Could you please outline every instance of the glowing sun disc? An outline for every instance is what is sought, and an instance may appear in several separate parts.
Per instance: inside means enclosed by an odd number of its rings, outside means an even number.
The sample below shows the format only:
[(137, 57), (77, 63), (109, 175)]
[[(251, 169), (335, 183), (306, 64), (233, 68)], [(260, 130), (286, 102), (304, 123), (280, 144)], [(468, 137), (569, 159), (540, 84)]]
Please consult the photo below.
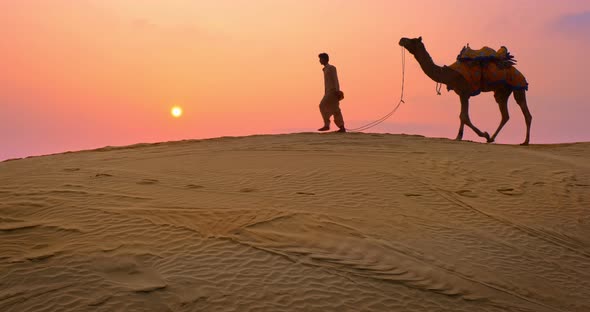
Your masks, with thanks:
[(171, 109), (171, 114), (172, 116), (177, 118), (181, 116), (182, 116), (183, 112), (181, 107), (175, 106)]

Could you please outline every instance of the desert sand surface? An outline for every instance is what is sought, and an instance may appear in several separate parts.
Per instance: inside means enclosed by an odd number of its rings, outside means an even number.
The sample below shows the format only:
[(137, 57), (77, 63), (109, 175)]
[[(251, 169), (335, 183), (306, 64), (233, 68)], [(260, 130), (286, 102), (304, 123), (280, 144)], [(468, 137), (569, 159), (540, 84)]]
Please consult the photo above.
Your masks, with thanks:
[(521, 146), (473, 143), (406, 135), (372, 134), (300, 134), (233, 137), (114, 147), (0, 162), (0, 311), (491, 311), (590, 311), (590, 143)]

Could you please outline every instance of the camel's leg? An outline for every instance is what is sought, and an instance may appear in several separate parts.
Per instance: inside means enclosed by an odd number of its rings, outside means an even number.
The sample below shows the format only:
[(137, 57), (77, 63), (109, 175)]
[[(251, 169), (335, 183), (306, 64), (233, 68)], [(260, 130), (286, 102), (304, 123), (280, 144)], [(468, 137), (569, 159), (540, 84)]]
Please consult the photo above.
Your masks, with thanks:
[(454, 139), (458, 141), (462, 140), (464, 128), (464, 124), (465, 125), (461, 117), (460, 118), (460, 125), (458, 133), (456, 138)]
[(501, 89), (494, 92), (494, 97), (499, 106), (501, 114), (501, 121), (497, 129), (488, 142), (494, 142), (496, 137), (501, 130), (509, 119), (508, 102), (509, 97), (512, 91), (508, 89)]
[[(480, 131), (477, 127), (474, 126), (470, 120), (469, 113), (469, 96), (462, 96), (460, 97), (461, 101), (461, 112), (460, 117), (462, 124), (464, 124), (471, 128), (478, 136), (486, 138), (487, 142), (490, 142), (490, 137), (488, 133)], [(462, 130), (461, 127), (460, 130)]]
[(514, 97), (517, 103), (520, 107), (523, 113), (525, 120), (527, 129), (526, 132), (526, 136), (525, 141), (520, 145), (527, 145), (529, 144), (530, 134), (530, 129), (532, 120), (532, 116), (528, 108), (526, 98), (526, 91), (524, 90), (518, 90), (514, 91)]
[[(454, 139), (458, 141), (462, 140), (464, 129), (465, 124), (463, 120), (463, 104), (461, 108), (460, 121), (460, 125), (457, 136), (457, 137)], [(456, 94), (461, 98), (461, 93), (460, 93), (455, 90)], [(467, 97), (467, 101), (469, 98), (470, 97)], [(468, 104), (467, 106), (467, 111), (468, 109)]]

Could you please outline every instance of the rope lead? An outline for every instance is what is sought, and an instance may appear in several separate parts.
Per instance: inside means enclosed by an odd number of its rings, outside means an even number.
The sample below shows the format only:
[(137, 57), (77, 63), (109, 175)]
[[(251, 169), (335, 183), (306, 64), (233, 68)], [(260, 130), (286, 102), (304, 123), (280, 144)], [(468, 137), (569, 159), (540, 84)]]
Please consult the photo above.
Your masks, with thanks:
[(404, 47), (401, 47), (402, 63), (402, 76), (401, 95), (400, 99), (397, 105), (387, 114), (379, 119), (367, 124), (357, 128), (351, 129), (349, 131), (356, 132), (361, 132), (371, 128), (378, 125), (386, 120), (395, 113), (402, 103), (405, 103), (403, 99), (404, 93), (405, 68), (405, 51)]

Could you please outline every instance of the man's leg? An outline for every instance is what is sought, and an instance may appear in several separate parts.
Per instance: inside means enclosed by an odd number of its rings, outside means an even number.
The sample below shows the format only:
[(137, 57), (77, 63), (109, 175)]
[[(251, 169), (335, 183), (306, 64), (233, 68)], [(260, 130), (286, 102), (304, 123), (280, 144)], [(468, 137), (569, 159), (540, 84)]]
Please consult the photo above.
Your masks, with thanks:
[(326, 131), (330, 129), (330, 118), (331, 114), (329, 108), (329, 101), (328, 96), (324, 96), (321, 101), (319, 106), (320, 112), (322, 116), (324, 124), (325, 125), (321, 128), (317, 130), (319, 131)]
[(338, 132), (346, 132), (344, 122), (342, 113), (339, 106), (339, 102), (336, 102), (335, 107), (333, 112), (334, 118), (334, 122), (339, 128)]

